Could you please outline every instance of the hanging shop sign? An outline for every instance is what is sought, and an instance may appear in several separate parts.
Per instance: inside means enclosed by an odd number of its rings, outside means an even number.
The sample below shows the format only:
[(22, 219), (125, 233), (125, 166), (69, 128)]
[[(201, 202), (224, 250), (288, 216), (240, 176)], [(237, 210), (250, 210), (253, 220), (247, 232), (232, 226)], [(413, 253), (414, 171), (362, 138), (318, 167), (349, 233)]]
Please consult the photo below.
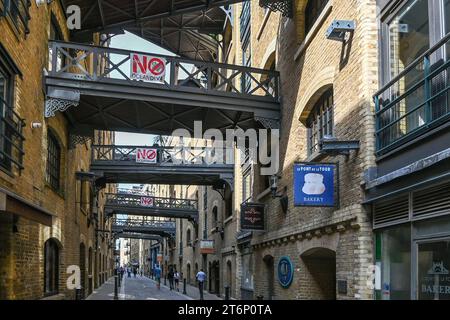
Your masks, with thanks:
[(246, 231), (265, 231), (265, 222), (264, 218), (265, 214), (265, 205), (263, 204), (250, 203), (246, 203), (241, 205), (241, 230)]
[(298, 207), (333, 207), (337, 206), (337, 200), (335, 184), (335, 177), (337, 177), (337, 165), (333, 164), (309, 163), (296, 163), (294, 166), (294, 204)]
[(141, 206), (148, 207), (153, 207), (154, 205), (154, 199), (151, 197), (142, 197), (141, 196), (140, 201)]
[(157, 254), (157, 262), (162, 262), (163, 260), (163, 254)]
[(294, 272), (293, 265), (289, 257), (283, 257), (279, 260), (278, 267), (278, 278), (280, 285), (284, 288), (289, 288), (292, 283), (293, 279), (293, 274)]
[(214, 254), (215, 252), (215, 244), (214, 240), (201, 240), (200, 243), (200, 254)]
[(165, 82), (166, 68), (167, 61), (163, 58), (141, 54), (131, 53), (130, 57), (131, 61), (131, 72), (130, 79), (134, 80), (163, 83)]
[(158, 155), (157, 149), (137, 148), (136, 151), (136, 162), (139, 163), (143, 163), (156, 164), (157, 162), (157, 153)]

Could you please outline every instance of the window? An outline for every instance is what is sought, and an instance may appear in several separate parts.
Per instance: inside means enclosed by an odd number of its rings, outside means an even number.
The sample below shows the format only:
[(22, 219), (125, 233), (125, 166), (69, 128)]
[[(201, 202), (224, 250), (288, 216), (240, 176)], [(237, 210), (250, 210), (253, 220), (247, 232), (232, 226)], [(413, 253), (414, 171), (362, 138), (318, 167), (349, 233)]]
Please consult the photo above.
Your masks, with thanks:
[(314, 106), (309, 116), (307, 121), (308, 135), (308, 155), (311, 155), (319, 151), (320, 143), (322, 139), (326, 136), (333, 136), (334, 127), (333, 104), (333, 89), (329, 89), (322, 95)]
[[(59, 27), (58, 24), (56, 17), (53, 14), (50, 21), (50, 31), (49, 40), (63, 40), (63, 37)], [(64, 62), (64, 54), (60, 51), (58, 49), (57, 53), (56, 68), (55, 72), (61, 70), (65, 63)], [(49, 50), (49, 70), (52, 71), (52, 65), (53, 49), (50, 45)]]
[(48, 149), (47, 168), (46, 177), (49, 184), (54, 190), (59, 191), (60, 189), (60, 175), (61, 149), (57, 139), (50, 131), (48, 134)]
[(251, 170), (250, 170), (244, 174), (243, 179), (243, 202), (245, 203), (251, 200), (252, 196), (252, 179)]
[(218, 210), (217, 206), (214, 206), (213, 211), (214, 226), (215, 225), (217, 225), (218, 221)]
[[(245, 1), (242, 5), (242, 9), (240, 19), (241, 38), (242, 56), (242, 65), (247, 67), (251, 66), (251, 40), (250, 42), (251, 34), (251, 1)], [(251, 88), (251, 77), (246, 74), (241, 79), (241, 89), (243, 93), (249, 92)]]
[[(445, 121), (445, 117), (450, 116), (450, 97), (448, 93), (448, 72), (445, 68), (445, 64), (450, 57), (450, 41), (436, 45), (450, 31), (449, 24), (449, 0), (408, 0), (382, 22), (382, 66), (383, 83), (387, 84), (376, 97), (377, 105), (377, 154), (382, 155), (429, 130)], [(431, 53), (424, 55), (431, 48)]]
[(187, 229), (186, 238), (186, 246), (188, 247), (192, 245), (191, 234), (191, 230), (189, 229)]
[(18, 114), (14, 110), (13, 97), (14, 77), (21, 73), (2, 45), (0, 43), (0, 166), (10, 172), (11, 172), (14, 164), (21, 171), (23, 168), (23, 144), (24, 138), (22, 134), (22, 130), (25, 125), (24, 120), (20, 118)]
[(12, 23), (17, 32), (22, 32), (22, 29), (26, 35), (29, 33), (28, 23), (30, 19), (29, 10), (31, 4), (31, 0), (4, 0), (0, 2), (0, 18), (5, 15)]
[(305, 34), (309, 34), (308, 33), (312, 28), (322, 12), (328, 2), (328, 0), (309, 0), (306, 6), (305, 11)]
[(44, 270), (45, 274), (44, 275), (44, 294), (48, 296), (49, 295), (54, 295), (58, 293), (59, 257), (59, 249), (57, 244), (55, 240), (50, 239), (45, 242), (44, 255)]

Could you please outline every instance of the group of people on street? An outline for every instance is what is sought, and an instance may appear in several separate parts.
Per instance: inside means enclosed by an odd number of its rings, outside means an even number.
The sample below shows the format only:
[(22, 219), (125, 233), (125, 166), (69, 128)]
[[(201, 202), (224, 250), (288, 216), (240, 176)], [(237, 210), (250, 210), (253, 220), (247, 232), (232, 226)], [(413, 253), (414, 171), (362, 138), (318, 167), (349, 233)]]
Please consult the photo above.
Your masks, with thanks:
[[(126, 271), (128, 279), (129, 278), (131, 278), (131, 274), (133, 273), (135, 279), (138, 273), (138, 268), (135, 266), (132, 267), (123, 265), (125, 266), (120, 266), (118, 272), (122, 279)], [(140, 276), (143, 276), (143, 271), (141, 269), (140, 273)]]
[(176, 269), (176, 268), (174, 269), (171, 267), (168, 273), (167, 277), (169, 281), (170, 289), (170, 290), (174, 290), (175, 288), (179, 293), (179, 288), (180, 274)]
[[(167, 278), (169, 282), (169, 286), (171, 291), (176, 289), (179, 293), (179, 283), (182, 278), (182, 274), (179, 273), (176, 268), (170, 267), (169, 271), (167, 274)], [(202, 269), (196, 274), (196, 278), (198, 285), (200, 296), (200, 300), (204, 300), (204, 283), (206, 279), (206, 274)], [(153, 274), (156, 280), (157, 284), (157, 288), (160, 289), (161, 282), (162, 270), (159, 264), (156, 264), (153, 270)]]

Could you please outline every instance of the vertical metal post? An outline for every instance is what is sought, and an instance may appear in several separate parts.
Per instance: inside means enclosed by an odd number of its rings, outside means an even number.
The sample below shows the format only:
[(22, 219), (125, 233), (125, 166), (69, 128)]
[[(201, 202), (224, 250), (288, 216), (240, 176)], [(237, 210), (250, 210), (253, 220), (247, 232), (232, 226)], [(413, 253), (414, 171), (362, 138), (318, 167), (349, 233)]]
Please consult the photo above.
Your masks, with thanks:
[(117, 266), (115, 266), (114, 277), (114, 282), (115, 280), (114, 287), (114, 300), (118, 300), (118, 273)]
[(187, 284), (187, 280), (185, 277), (183, 280), (183, 294), (187, 295), (185, 294), (187, 294), (186, 288)]
[(226, 285), (228, 286), (225, 286), (225, 300), (230, 300), (230, 286)]

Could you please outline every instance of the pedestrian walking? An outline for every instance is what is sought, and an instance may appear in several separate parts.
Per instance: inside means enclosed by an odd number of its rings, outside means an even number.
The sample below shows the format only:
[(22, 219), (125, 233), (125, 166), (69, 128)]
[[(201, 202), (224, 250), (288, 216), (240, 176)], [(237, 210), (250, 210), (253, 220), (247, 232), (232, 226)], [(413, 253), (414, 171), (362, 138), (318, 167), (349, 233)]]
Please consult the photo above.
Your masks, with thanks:
[(203, 293), (204, 282), (206, 279), (206, 275), (202, 268), (198, 273), (197, 272), (196, 278), (198, 282), (199, 291), (200, 293), (200, 300), (204, 300)]
[(178, 292), (179, 292), (179, 284), (180, 278), (180, 274), (175, 268), (174, 275), (175, 287)]
[(172, 267), (171, 267), (168, 274), (168, 278), (169, 282), (170, 290), (173, 290), (174, 288), (174, 271)]
[(129, 267), (127, 267), (127, 270), (128, 278), (131, 278), (131, 268)]
[(155, 265), (154, 272), (154, 273), (156, 280), (157, 284), (157, 288), (160, 289), (161, 279), (161, 267), (160, 269), (159, 265)]
[(136, 278), (137, 273), (137, 269), (135, 266), (133, 269), (134, 278)]

